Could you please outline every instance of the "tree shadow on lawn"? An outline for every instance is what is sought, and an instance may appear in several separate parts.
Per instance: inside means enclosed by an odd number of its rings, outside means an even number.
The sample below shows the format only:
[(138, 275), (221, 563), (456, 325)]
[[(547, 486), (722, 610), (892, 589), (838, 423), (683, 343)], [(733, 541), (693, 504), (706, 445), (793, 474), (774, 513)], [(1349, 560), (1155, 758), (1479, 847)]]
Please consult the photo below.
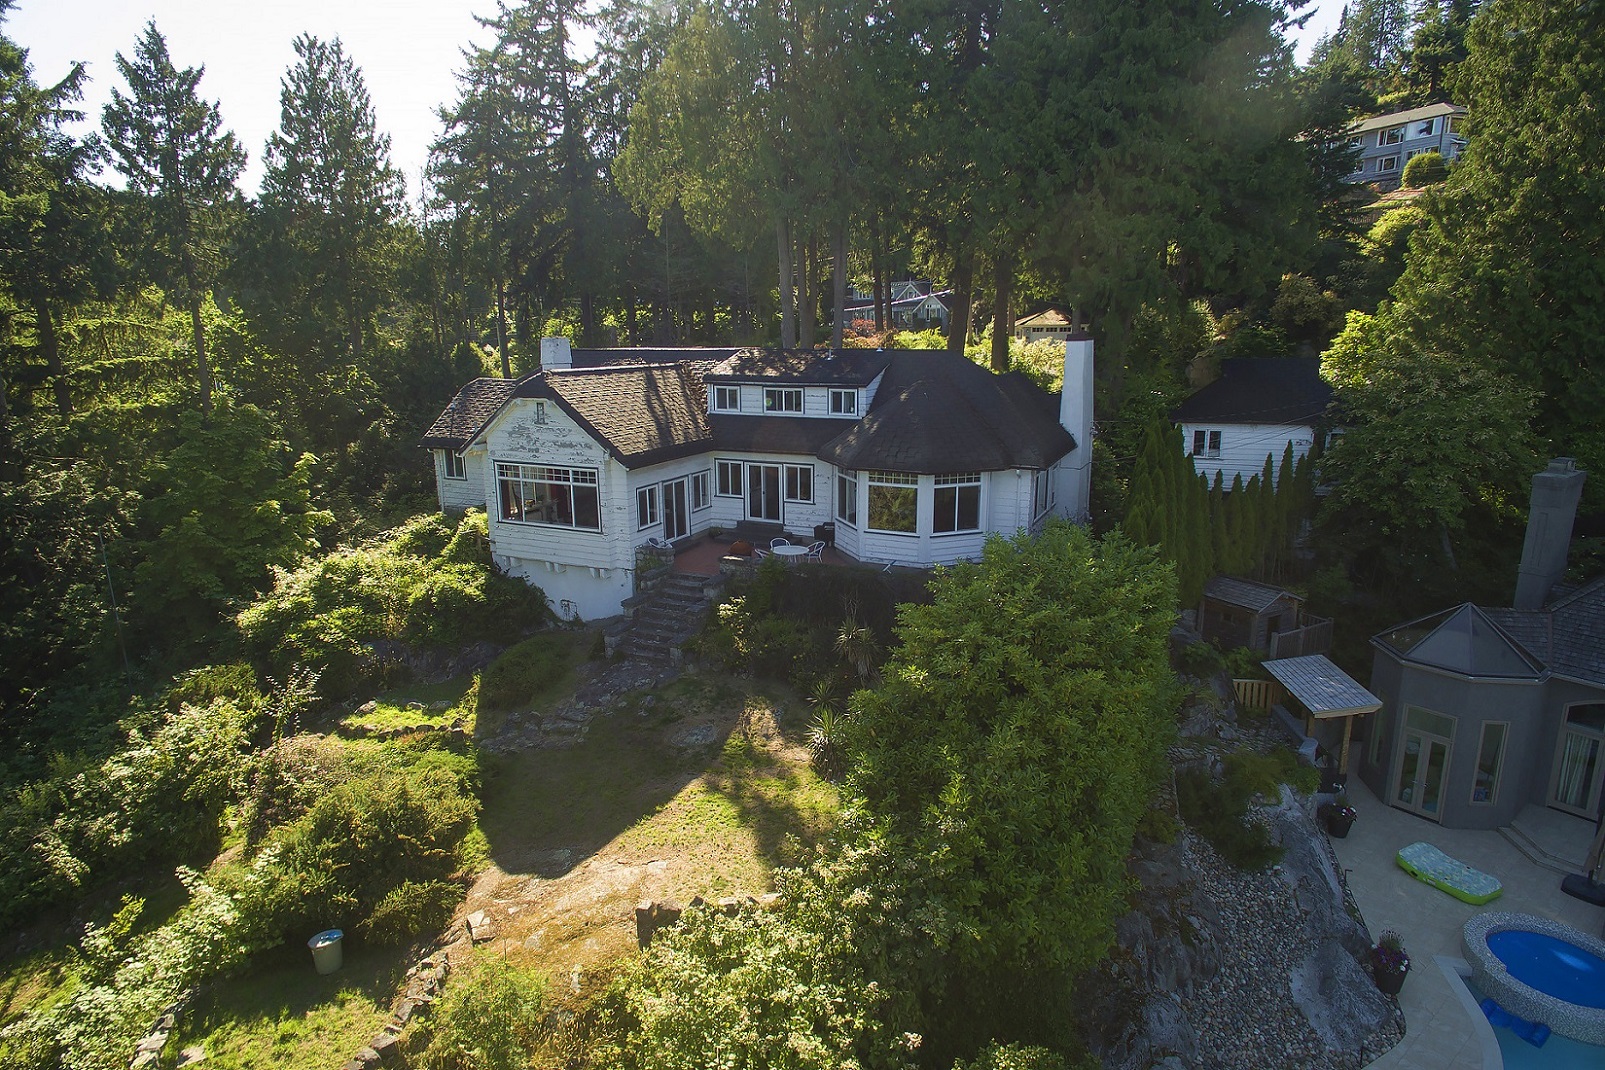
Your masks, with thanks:
[(309, 950), (297, 940), (253, 957), (236, 975), (205, 988), (187, 1013), (180, 1017), (176, 1047), (204, 1044), (207, 1066), (223, 1070), (278, 1066), (336, 1066), (354, 1056), (389, 1020), (391, 1003), (414, 956), (410, 948), (368, 947), (348, 935), (344, 941), (342, 969), (327, 975), (317, 974)]
[(743, 824), (752, 830), (758, 854), (770, 868), (801, 865), (834, 826), (840, 800), (836, 788), (817, 774), (802, 753), (800, 731), (785, 732), (777, 723), (774, 734), (757, 735), (738, 726), (727, 739), (718, 762), (704, 775), (707, 786), (734, 806)]

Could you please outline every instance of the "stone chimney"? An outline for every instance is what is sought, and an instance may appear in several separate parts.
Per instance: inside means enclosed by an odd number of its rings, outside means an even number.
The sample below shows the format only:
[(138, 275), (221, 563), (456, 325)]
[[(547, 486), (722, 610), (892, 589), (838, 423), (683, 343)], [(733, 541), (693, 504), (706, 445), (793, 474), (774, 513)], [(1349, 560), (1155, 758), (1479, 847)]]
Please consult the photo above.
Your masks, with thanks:
[(1063, 383), (1060, 406), (1059, 422), (1076, 440), (1076, 449), (1066, 461), (1070, 467), (1069, 479), (1065, 488), (1069, 515), (1079, 520), (1089, 515), (1090, 501), (1094, 372), (1093, 340), (1090, 334), (1077, 329), (1066, 338)]
[(571, 368), (573, 363), (571, 344), (567, 337), (547, 337), (541, 339), (541, 367), (543, 371)]
[(1577, 468), (1573, 458), (1556, 458), (1542, 471), (1533, 476), (1529, 518), (1517, 580), (1513, 608), (1520, 610), (1536, 610), (1542, 608), (1550, 590), (1564, 574), (1573, 525), (1586, 473)]

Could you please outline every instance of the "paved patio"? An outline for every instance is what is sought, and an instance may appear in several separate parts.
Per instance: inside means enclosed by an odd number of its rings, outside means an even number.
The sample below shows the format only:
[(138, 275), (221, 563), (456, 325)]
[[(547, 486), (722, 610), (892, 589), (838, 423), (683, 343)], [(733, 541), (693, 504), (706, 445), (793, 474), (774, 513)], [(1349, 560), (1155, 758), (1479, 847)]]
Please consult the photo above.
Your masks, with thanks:
[[(1561, 874), (1537, 864), (1498, 832), (1449, 829), (1382, 803), (1358, 778), (1350, 778), (1349, 798), (1360, 815), (1348, 837), (1332, 843), (1373, 939), (1385, 929), (1398, 930), (1414, 962), (1399, 999), (1407, 1022), (1404, 1041), (1370, 1065), (1378, 1070), (1481, 1070), (1485, 1041), (1493, 1038), (1480, 1016), (1474, 1017), (1436, 961), (1440, 956), (1459, 960), (1462, 926), (1473, 914), (1493, 910), (1529, 913), (1559, 921), (1588, 934), (1601, 934), (1605, 910), (1566, 896), (1560, 890)], [(1471, 906), (1411, 877), (1396, 865), (1394, 855), (1403, 846), (1423, 840), (1503, 882), (1504, 895), (1484, 907)], [(1593, 836), (1593, 823), (1539, 807), (1529, 807), (1517, 818), (1517, 827), (1548, 854), (1566, 861), (1580, 862)]]

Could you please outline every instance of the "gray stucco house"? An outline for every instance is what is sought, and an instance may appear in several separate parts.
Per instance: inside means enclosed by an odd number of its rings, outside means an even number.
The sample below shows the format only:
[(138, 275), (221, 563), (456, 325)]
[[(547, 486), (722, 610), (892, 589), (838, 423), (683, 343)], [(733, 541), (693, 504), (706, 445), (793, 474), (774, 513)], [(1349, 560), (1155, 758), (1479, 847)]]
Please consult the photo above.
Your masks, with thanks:
[(1521, 808), (1532, 803), (1595, 820), (1605, 806), (1605, 577), (1571, 590), (1558, 587), (1584, 474), (1563, 457), (1534, 477), (1532, 510), (1513, 607), (1489, 608), (1467, 603), (1388, 630), (1373, 638), (1374, 658), (1370, 690), (1385, 703), (1373, 717), (1361, 755), (1358, 774), (1385, 802), (1453, 828), (1495, 828), (1509, 824)]
[(1466, 145), (1463, 128), (1467, 111), (1464, 107), (1447, 103), (1437, 103), (1422, 107), (1373, 117), (1353, 123), (1348, 132), (1351, 141), (1359, 150), (1356, 169), (1348, 178), (1351, 182), (1371, 183), (1384, 193), (1399, 187), (1405, 164), (1414, 156), (1429, 152), (1439, 152), (1447, 162), (1456, 159)]

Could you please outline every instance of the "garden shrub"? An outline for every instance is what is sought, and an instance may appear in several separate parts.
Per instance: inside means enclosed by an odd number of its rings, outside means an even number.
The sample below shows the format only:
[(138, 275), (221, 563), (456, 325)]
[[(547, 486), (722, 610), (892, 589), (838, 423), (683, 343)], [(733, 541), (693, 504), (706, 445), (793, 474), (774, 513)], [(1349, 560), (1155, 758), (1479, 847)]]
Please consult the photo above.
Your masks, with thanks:
[(1191, 770), (1177, 776), (1178, 806), (1185, 821), (1208, 841), (1223, 858), (1237, 868), (1250, 871), (1262, 870), (1280, 859), (1283, 849), (1271, 843), (1266, 826), (1246, 821), (1248, 794), (1243, 793), (1243, 781), (1240, 777), (1235, 784), (1214, 781), (1205, 771)]
[(564, 681), (570, 668), (570, 643), (567, 637), (555, 634), (543, 634), (530, 638), (508, 649), (489, 666), (481, 676), (479, 687), (479, 707), (481, 711), (502, 712), (529, 708)]
[[(1070, 1066), (1062, 1056), (1045, 1048), (1025, 1046), (1017, 1044), (1001, 1044), (992, 1043), (981, 1051), (973, 1061), (960, 1060), (954, 1064), (953, 1070), (1071, 1070)], [(1097, 1065), (1083, 1061), (1078, 1066)]]
[(461, 885), (447, 881), (409, 881), (403, 882), (385, 895), (358, 927), (358, 932), (371, 943), (386, 946), (400, 945), (418, 934), (442, 930), (450, 920), (455, 907), (464, 898)]
[(1206, 642), (1187, 643), (1180, 651), (1180, 667), (1189, 675), (1202, 679), (1208, 679), (1221, 672), (1225, 667), (1225, 661), (1220, 652), (1213, 644)]
[(496, 957), (479, 961), (468, 976), (457, 976), (448, 987), (426, 1027), (430, 1039), (414, 1064), (423, 1070), (525, 1070), (530, 1064), (530, 1054), (539, 1040), (545, 982)]

